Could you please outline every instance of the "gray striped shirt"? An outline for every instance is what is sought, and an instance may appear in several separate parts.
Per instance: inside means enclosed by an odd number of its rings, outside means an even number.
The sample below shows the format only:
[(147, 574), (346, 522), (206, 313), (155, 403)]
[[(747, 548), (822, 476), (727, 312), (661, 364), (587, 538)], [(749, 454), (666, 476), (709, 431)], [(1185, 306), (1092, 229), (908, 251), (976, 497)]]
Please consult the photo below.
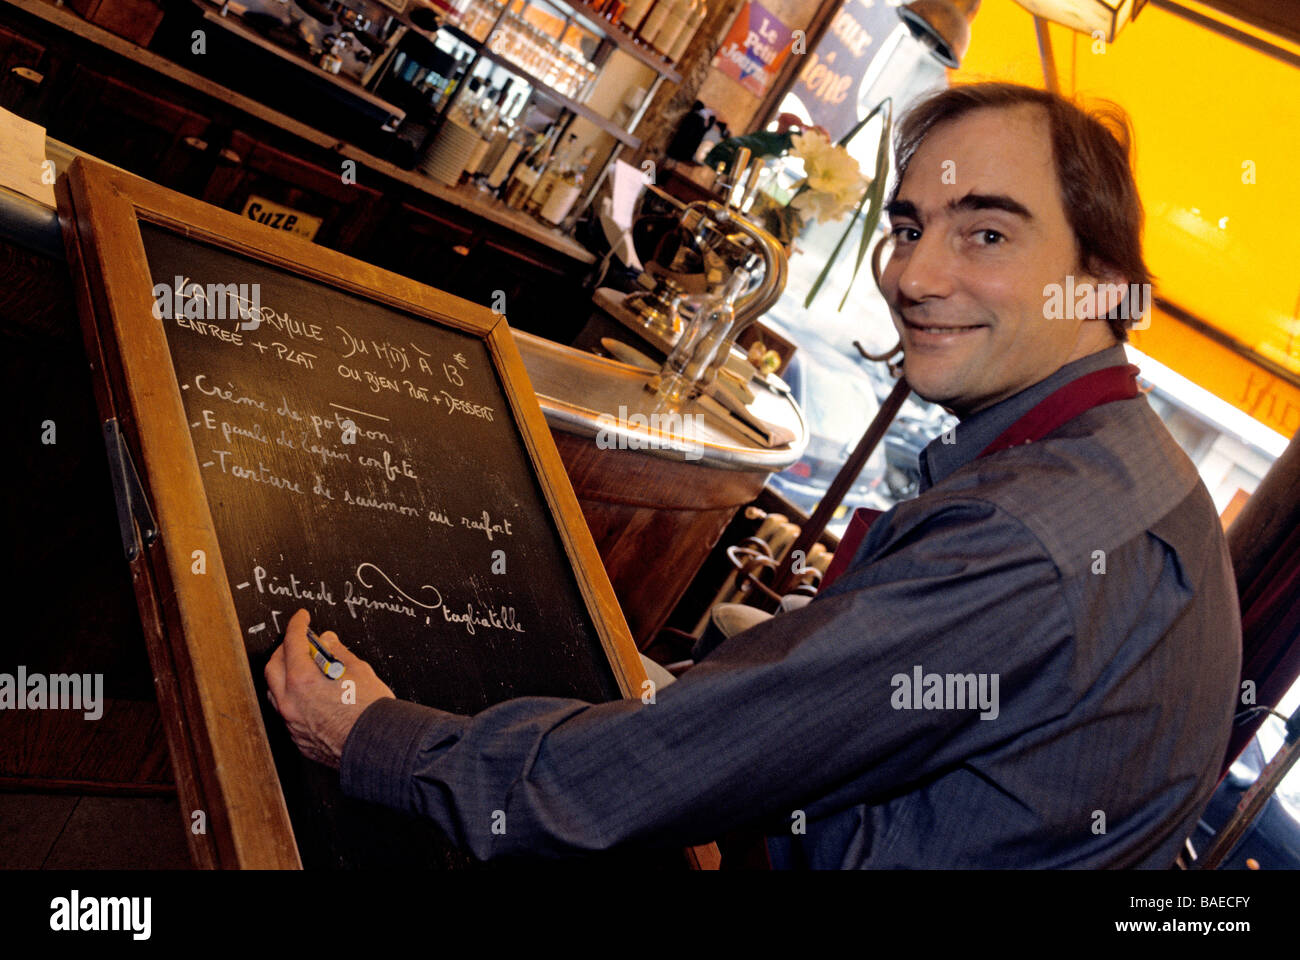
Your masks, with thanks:
[[(466, 718), (403, 701), (379, 700), (358, 719), (343, 750), (340, 781), (346, 793), (430, 818), (478, 858), (524, 853), (557, 856), (633, 843), (696, 844), (744, 824), (764, 827), (777, 866), (900, 868), (1007, 867), (1169, 867), (1210, 797), (1227, 741), (1240, 670), (1240, 628), (1234, 581), (1214, 506), (1195, 469), (1142, 396), (1094, 407), (1041, 440), (976, 459), (985, 446), (1045, 396), (1077, 376), (1127, 360), (1118, 345), (1067, 365), (1040, 383), (960, 422), (950, 444), (937, 438), (922, 455), (922, 494), (878, 518), (845, 574), (811, 603), (728, 639), (647, 705), (636, 699), (598, 705), (544, 696), (509, 700)], [(493, 832), (494, 811), (505, 811), (506, 832)]]

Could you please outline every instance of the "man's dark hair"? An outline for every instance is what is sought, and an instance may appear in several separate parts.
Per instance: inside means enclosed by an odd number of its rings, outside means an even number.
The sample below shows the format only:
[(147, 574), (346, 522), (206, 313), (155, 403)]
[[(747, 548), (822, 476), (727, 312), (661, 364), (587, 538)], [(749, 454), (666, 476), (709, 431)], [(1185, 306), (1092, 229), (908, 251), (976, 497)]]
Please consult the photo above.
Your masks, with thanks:
[[(901, 120), (894, 139), (898, 170), (891, 202), (916, 151), (935, 126), (952, 121), (980, 108), (1009, 108), (1025, 104), (1041, 106), (1047, 113), (1056, 175), (1066, 216), (1074, 234), (1082, 268), (1095, 276), (1102, 268), (1112, 268), (1144, 292), (1152, 278), (1143, 258), (1141, 242), (1143, 211), (1131, 168), (1131, 126), (1127, 114), (1116, 104), (1102, 101), (1085, 109), (1052, 92), (1009, 83), (991, 82), (955, 86), (932, 94), (915, 104)], [(1139, 312), (1152, 309), (1148, 297), (1135, 304), (1127, 295), (1106, 318), (1117, 341), (1127, 341), (1127, 323), (1139, 318)], [(1128, 308), (1130, 320), (1122, 319), (1122, 307)]]

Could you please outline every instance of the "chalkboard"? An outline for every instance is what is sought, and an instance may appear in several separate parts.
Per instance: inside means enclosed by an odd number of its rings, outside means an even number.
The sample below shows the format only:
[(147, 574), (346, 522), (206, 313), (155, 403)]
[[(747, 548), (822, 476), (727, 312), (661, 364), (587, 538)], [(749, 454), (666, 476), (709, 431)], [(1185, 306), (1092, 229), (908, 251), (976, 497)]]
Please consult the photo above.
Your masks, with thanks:
[[(503, 320), (476, 306), (298, 240), (276, 234), (133, 177), (79, 160), (60, 187), (69, 250), (82, 274), (88, 350), (107, 367), (99, 399), (104, 413), (119, 415), (138, 455), (161, 537), (144, 554), (156, 583), (147, 598), (160, 625), (154, 670), (174, 674), (176, 723), (220, 740), (232, 706), (258, 712), (302, 865), (309, 867), (465, 867), (472, 863), (426, 822), (342, 796), (336, 772), (301, 757), (266, 698), (263, 668), (293, 611), (306, 606), (316, 632), (332, 629), (402, 698), (469, 715), (511, 696), (548, 695), (607, 701), (639, 689), (639, 664)], [(191, 750), (195, 801), (224, 808), (216, 820), (243, 815), (223, 795), (249, 786), (207, 753), (217, 751), (192, 732), (173, 733), (172, 752)], [(229, 668), (232, 646), (205, 648), (204, 631), (219, 631), (236, 626), (257, 704), (248, 703), (247, 683), (225, 691), (204, 686), (200, 658)], [(212, 857), (251, 865), (233, 834)]]

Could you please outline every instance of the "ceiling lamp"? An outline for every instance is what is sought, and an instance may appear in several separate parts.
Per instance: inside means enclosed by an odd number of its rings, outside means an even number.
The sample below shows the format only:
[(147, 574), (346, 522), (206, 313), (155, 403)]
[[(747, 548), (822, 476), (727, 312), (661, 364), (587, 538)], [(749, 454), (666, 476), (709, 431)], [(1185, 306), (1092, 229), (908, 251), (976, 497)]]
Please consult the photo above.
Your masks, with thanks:
[(1120, 31), (1131, 21), (1135, 19), (1148, 0), (1015, 0), (1018, 4), (1036, 16), (1062, 25), (1092, 37), (1100, 32), (1108, 43), (1113, 42)]
[(957, 69), (970, 44), (970, 25), (980, 5), (980, 0), (915, 0), (898, 8), (898, 14), (913, 36), (926, 47), (939, 62), (952, 69)]

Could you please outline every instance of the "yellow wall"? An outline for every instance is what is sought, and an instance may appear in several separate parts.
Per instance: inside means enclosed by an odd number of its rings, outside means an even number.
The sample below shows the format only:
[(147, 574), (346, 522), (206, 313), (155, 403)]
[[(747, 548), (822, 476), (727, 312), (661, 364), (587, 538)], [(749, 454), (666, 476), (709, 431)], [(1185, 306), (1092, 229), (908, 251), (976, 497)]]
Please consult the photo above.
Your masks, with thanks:
[[(1113, 99), (1129, 112), (1136, 130), (1136, 177), (1148, 216), (1144, 240), (1148, 263), (1156, 277), (1156, 295), (1203, 319), (1242, 344), (1300, 377), (1300, 182), (1300, 70), (1150, 4), (1113, 44), (1106, 45), (1062, 27), (1050, 27), (1061, 91), (1070, 96)], [(1010, 0), (985, 0), (974, 22), (971, 47), (953, 82), (999, 78), (1043, 86), (1032, 16)], [(1226, 400), (1264, 420), (1240, 369), (1226, 380), (1222, 369), (1232, 354), (1219, 345), (1182, 349), (1193, 342), (1188, 327), (1162, 314), (1153, 318), (1153, 329), (1134, 337), (1135, 345)], [(1295, 386), (1252, 365), (1250, 369), (1287, 395), (1271, 425), (1288, 436), (1295, 432), (1297, 414), (1282, 414), (1287, 402), (1300, 402)], [(1270, 38), (1295, 53), (1300, 47)], [(1156, 325), (1174, 325), (1158, 333)]]

